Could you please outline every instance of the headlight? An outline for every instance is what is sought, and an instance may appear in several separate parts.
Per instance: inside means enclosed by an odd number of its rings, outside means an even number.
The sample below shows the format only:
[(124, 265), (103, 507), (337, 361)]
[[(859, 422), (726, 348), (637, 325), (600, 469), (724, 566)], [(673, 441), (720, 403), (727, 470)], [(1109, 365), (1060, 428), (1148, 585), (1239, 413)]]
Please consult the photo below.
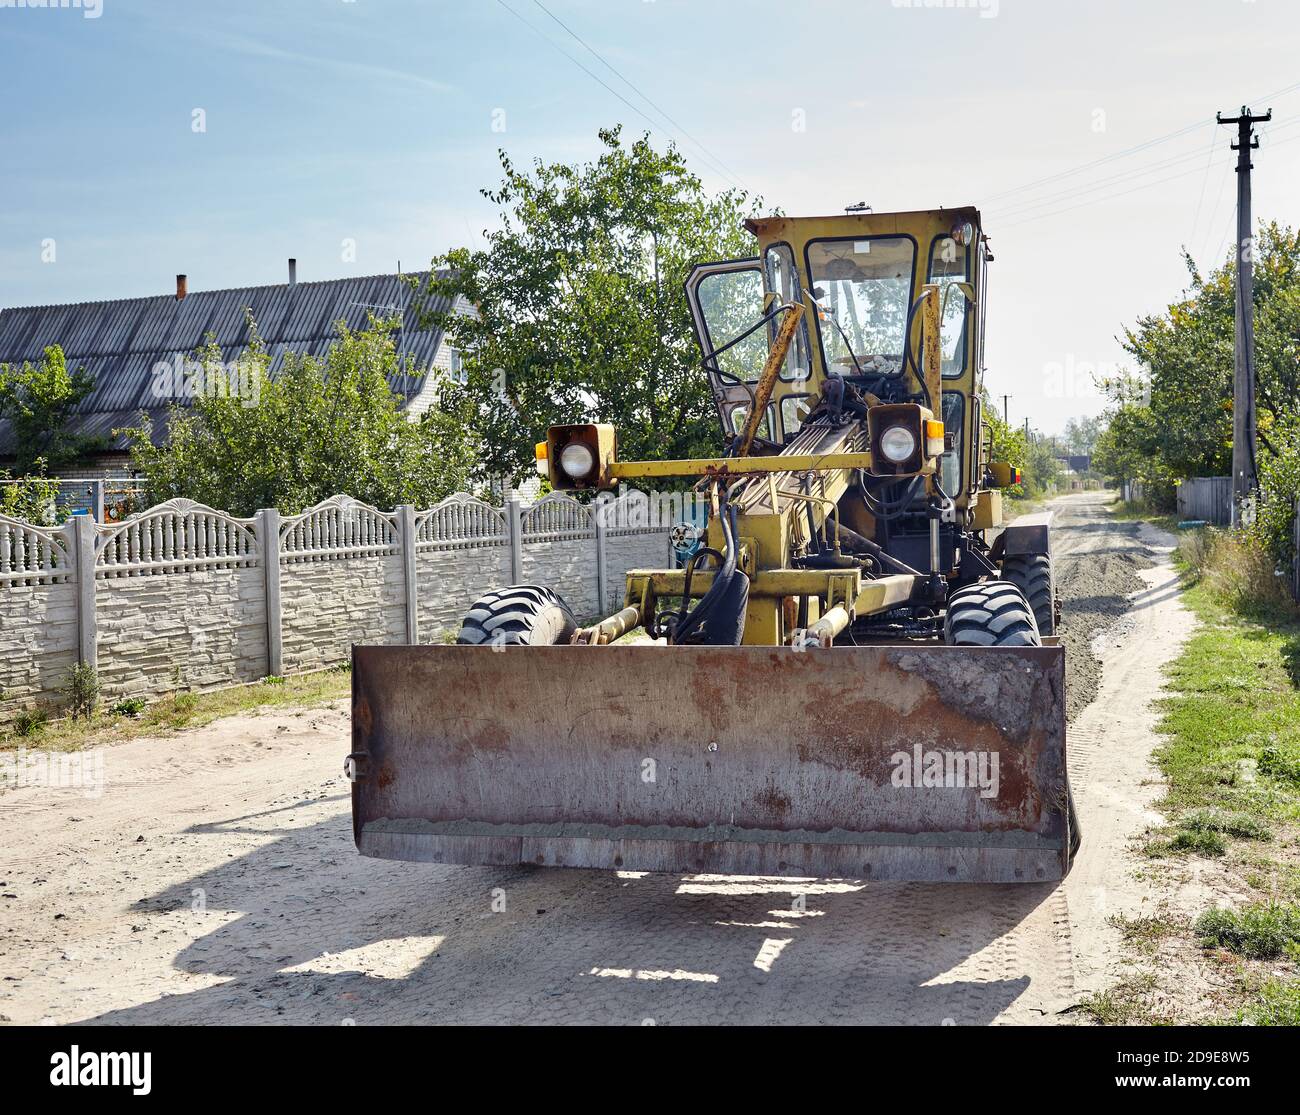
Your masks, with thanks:
[(907, 461), (915, 454), (917, 446), (915, 435), (906, 426), (896, 425), (884, 431), (879, 438), (879, 446), (882, 453), (891, 463), (900, 464)]
[(559, 462), (561, 469), (566, 475), (575, 480), (581, 479), (589, 475), (593, 470), (595, 465), (595, 456), (589, 447), (577, 442), (568, 444), (561, 452)]

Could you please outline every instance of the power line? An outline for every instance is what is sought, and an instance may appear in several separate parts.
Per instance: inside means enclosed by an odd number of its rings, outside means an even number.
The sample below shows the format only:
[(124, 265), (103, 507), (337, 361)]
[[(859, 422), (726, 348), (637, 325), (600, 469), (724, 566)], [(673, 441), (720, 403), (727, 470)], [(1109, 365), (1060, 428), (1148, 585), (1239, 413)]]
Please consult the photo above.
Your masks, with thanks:
[[(1014, 221), (1002, 226), (1003, 230), (1071, 212), (1077, 209), (1114, 200), (1132, 193), (1199, 173), (1195, 168), (1189, 171), (1185, 171), (1139, 184), (1128, 189), (1049, 212), (1035, 215), (1020, 221)], [(1275, 147), (1300, 140), (1300, 134), (1271, 144)], [(1300, 120), (1281, 126), (1282, 128), (1300, 125)], [(1227, 158), (1226, 163), (1231, 167), (1233, 160)], [(1280, 131), (1281, 127), (1273, 130)]]
[[(1099, 179), (1091, 183), (1075, 186), (1022, 203), (1013, 207), (993, 208), (992, 213), (1018, 213), (1067, 200), (1119, 183), (1193, 161), (1199, 161), (1202, 153), (1198, 150), (1191, 153), (1185, 153)], [(1213, 136), (1213, 124), (1209, 128)]]
[[(601, 77), (586, 66), (581, 61), (565, 50), (503, 0), (497, 0), (498, 4), (574, 64), (648, 124), (654, 131), (662, 131), (662, 125), (651, 119), (639, 108), (606, 82)], [(733, 179), (717, 166), (711, 165), (710, 168), (716, 171), (738, 188), (746, 189), (741, 183)]]
[[(1000, 192), (985, 197), (985, 202), (989, 202), (1065, 178), (1107, 163), (1121, 159), (1188, 134), (1201, 128), (1206, 121), (1201, 120), (1161, 136), (1143, 142), (1123, 150)], [(1257, 103), (1277, 100), (1300, 89), (1300, 81), (1256, 99)]]
[(534, 4), (552, 20), (581, 45), (607, 69), (648, 104), (697, 148), (739, 183), (739, 177), (717, 156), (692, 135), (687, 130), (645, 93), (628, 79), (570, 27), (552, 12), (539, 0), (533, 0)]
[(1189, 247), (1194, 244), (1200, 221), (1200, 216), (1205, 198), (1206, 188), (1208, 184), (1213, 157), (1217, 144), (1217, 133), (1211, 132), (1211, 139), (1197, 204), (1194, 214), (1192, 229), (1187, 242)]

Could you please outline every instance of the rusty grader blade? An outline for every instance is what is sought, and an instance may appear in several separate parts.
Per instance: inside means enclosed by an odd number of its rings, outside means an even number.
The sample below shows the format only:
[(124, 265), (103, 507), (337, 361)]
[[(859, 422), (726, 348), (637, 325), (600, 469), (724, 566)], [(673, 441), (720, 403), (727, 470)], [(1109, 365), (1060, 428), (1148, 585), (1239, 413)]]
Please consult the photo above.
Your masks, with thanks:
[(355, 647), (353, 661), (353, 816), (356, 845), (365, 856), (456, 864), (536, 864), (609, 869), (937, 881), (1039, 881), (1063, 878), (1072, 855), (1066, 770), (1062, 648), (987, 648), (904, 645), (795, 650), (763, 647), (504, 647), (431, 646)]

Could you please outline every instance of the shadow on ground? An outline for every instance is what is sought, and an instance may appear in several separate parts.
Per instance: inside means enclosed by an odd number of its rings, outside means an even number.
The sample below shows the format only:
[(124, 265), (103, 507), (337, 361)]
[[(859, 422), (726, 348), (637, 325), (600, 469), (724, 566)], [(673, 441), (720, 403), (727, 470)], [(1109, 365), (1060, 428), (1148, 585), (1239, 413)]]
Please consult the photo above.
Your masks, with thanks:
[(136, 904), (136, 912), (199, 918), (200, 935), (175, 955), (174, 967), (223, 982), (89, 1019), (117, 1024), (412, 1023), (767, 1024), (824, 1023), (985, 1024), (1003, 1012), (1028, 988), (1028, 977), (1008, 979), (999, 941), (1052, 893), (1051, 885), (990, 887), (623, 874), (580, 870), (451, 867), (364, 860), (354, 851), (347, 812), (285, 832), (283, 814), (318, 804), (312, 801), (195, 828), (194, 833), (267, 832), (270, 843)]

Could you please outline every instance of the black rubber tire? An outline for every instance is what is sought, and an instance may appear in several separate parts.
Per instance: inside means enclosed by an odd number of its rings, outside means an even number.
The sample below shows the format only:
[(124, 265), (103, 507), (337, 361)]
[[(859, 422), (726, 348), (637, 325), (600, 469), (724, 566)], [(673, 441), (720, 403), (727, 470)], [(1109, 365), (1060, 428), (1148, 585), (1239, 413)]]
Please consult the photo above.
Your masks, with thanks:
[(967, 586), (954, 592), (948, 601), (944, 625), (945, 642), (949, 645), (968, 646), (1041, 646), (1041, 640), (1033, 613), (1020, 588), (1010, 581), (987, 581)]
[(572, 611), (557, 593), (543, 586), (519, 585), (495, 591), (477, 601), (464, 618), (456, 641), (458, 645), (532, 646), (568, 644), (578, 625)]
[(1055, 585), (1050, 555), (1016, 555), (1004, 559), (1002, 567), (1002, 579), (1018, 585), (1034, 612), (1040, 636), (1048, 636), (1056, 634), (1055, 609)]

